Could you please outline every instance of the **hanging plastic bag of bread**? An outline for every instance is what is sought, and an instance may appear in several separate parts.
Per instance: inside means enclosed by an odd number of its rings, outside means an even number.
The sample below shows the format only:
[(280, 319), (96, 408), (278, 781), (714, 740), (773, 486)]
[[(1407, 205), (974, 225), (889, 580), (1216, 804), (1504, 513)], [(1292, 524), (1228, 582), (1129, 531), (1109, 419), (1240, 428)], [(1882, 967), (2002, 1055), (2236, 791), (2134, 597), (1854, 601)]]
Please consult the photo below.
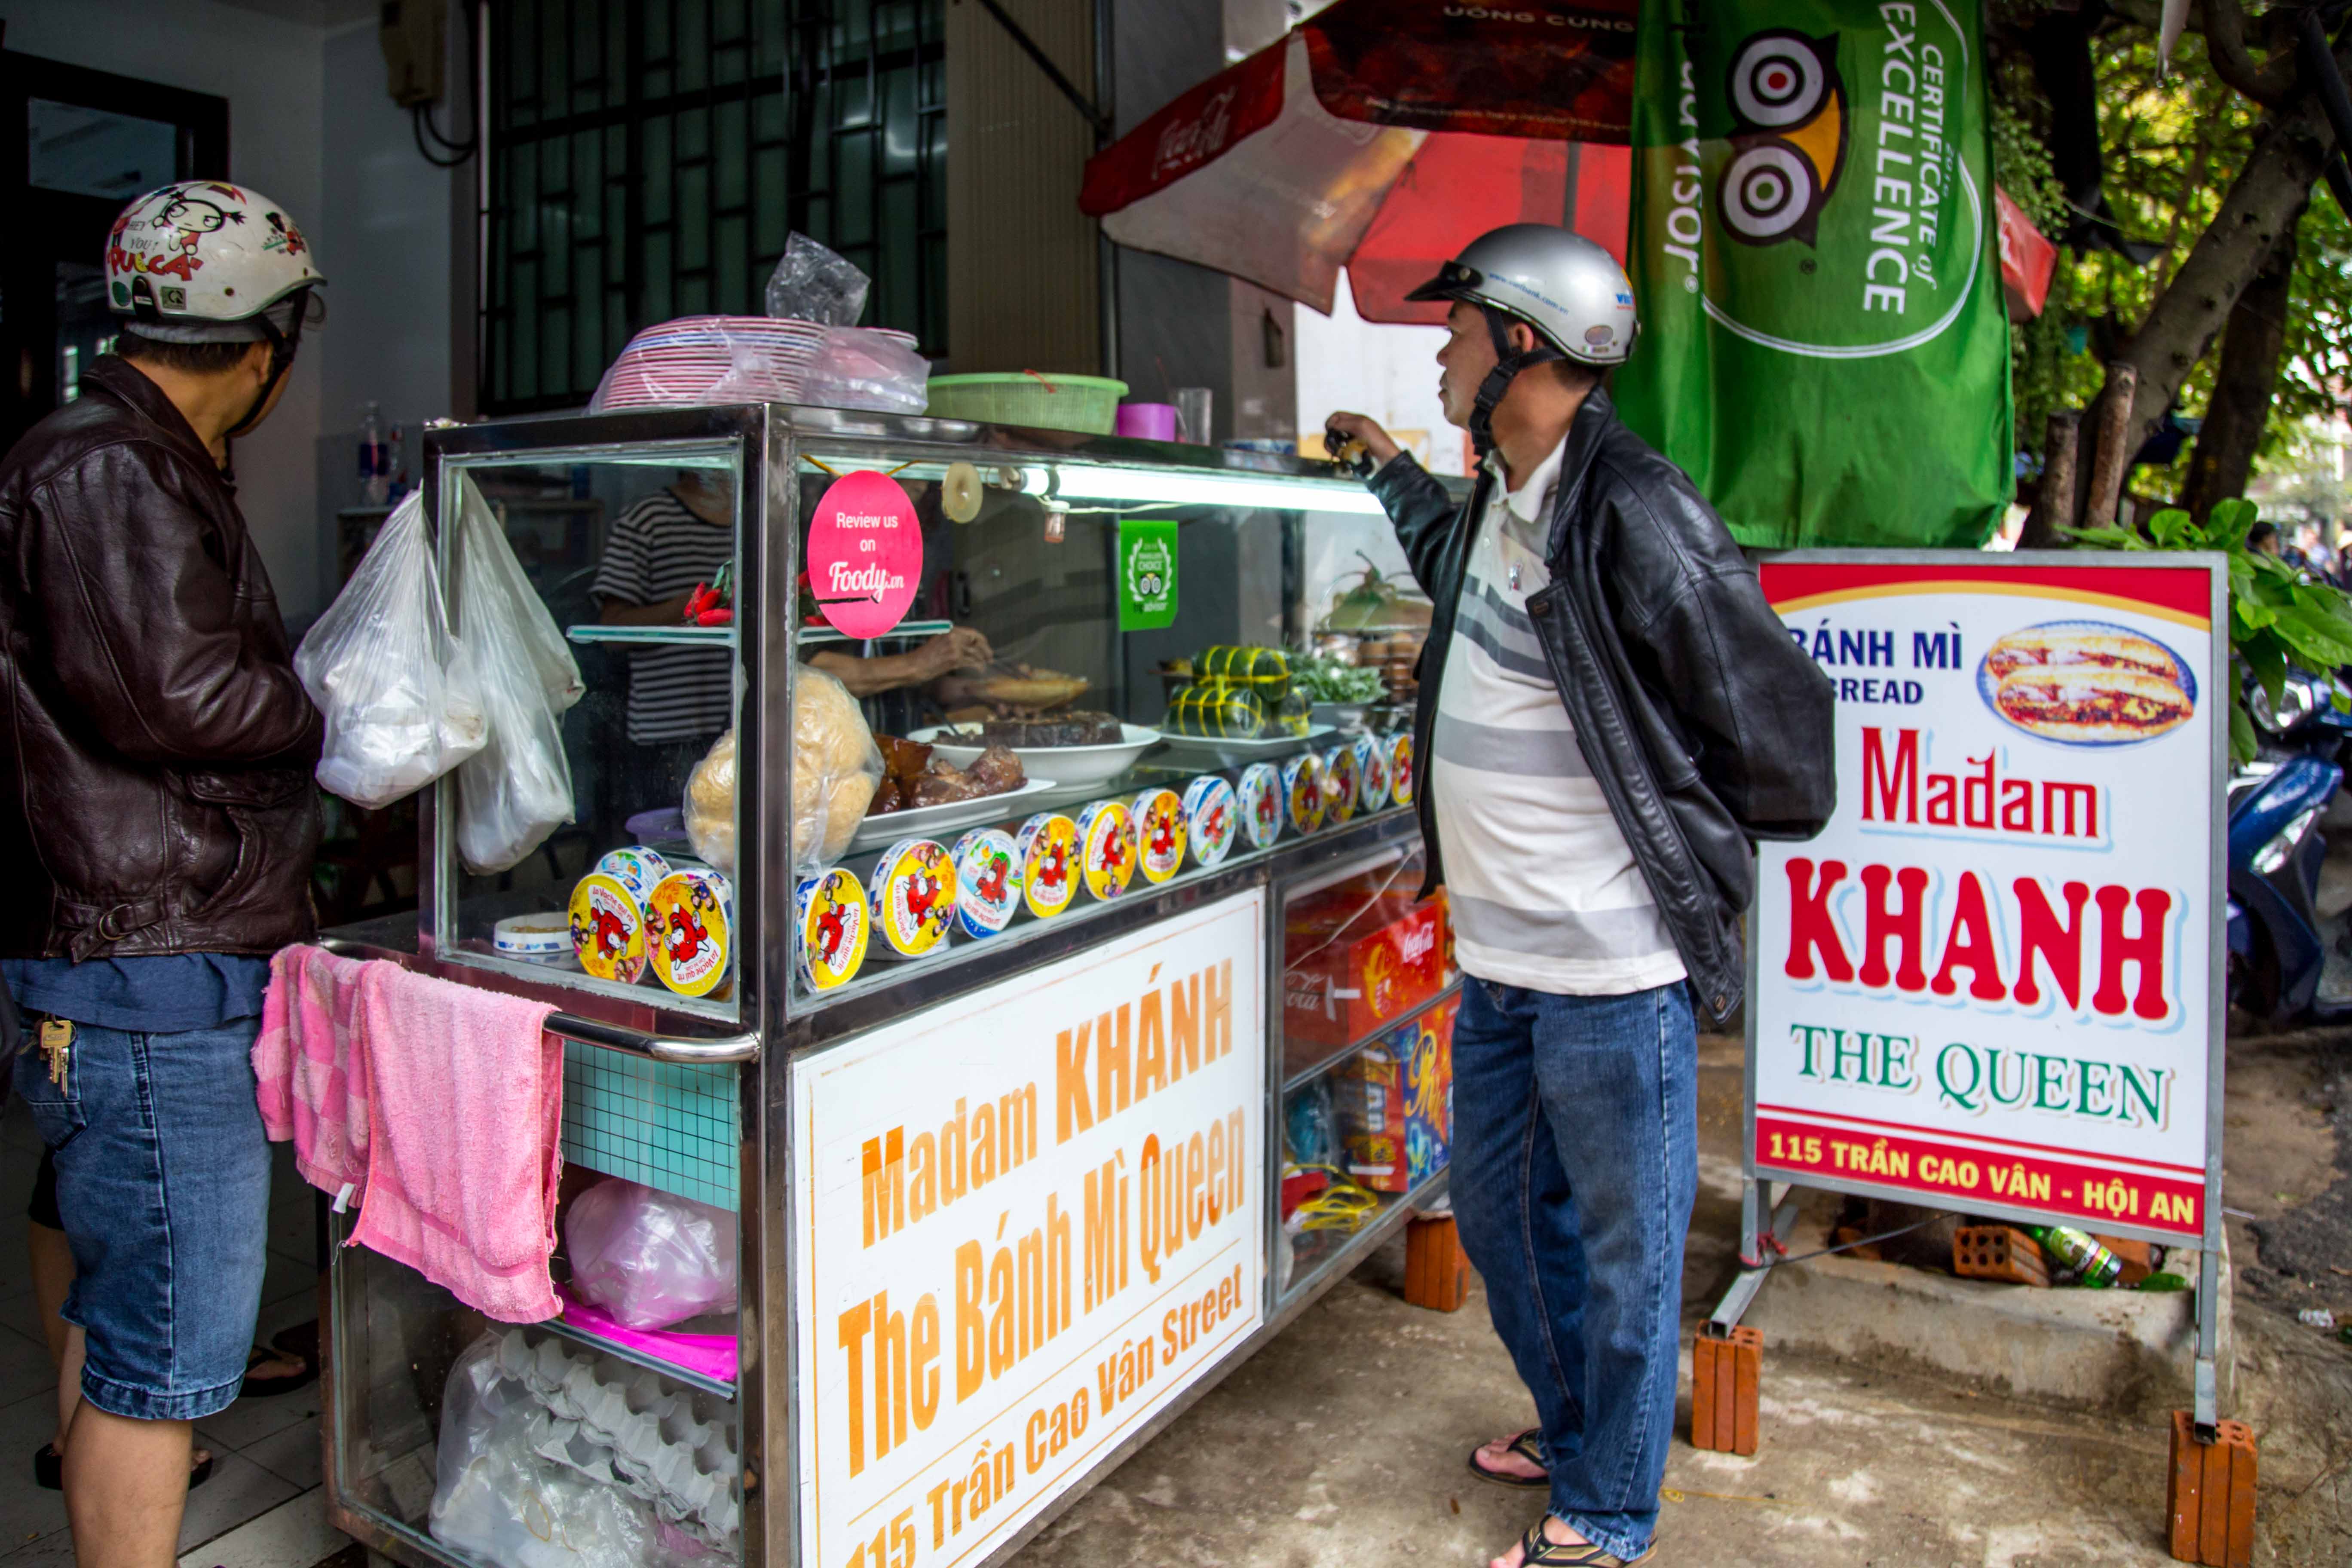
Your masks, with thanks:
[(885, 762), (856, 700), (837, 679), (803, 664), (795, 672), (792, 769), (793, 865), (798, 875), (813, 875), (833, 866), (846, 850), (885, 775)]
[(737, 862), (736, 819), (737, 735), (731, 726), (720, 736), (689, 774), (682, 807), (685, 829), (697, 855), (724, 873), (733, 876)]

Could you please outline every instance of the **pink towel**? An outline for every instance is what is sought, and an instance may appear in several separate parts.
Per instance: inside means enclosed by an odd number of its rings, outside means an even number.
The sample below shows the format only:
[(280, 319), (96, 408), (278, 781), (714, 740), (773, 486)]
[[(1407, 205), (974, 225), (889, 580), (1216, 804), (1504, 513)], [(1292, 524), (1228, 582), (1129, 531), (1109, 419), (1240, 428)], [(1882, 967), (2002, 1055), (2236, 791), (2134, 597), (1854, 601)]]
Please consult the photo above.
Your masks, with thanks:
[(320, 947), (298, 944), (273, 955), (260, 1032), (252, 1049), (259, 1110), (270, 1142), (294, 1142), (297, 1168), (306, 1180), (331, 1194), (363, 1191), (366, 1181), (369, 1124), (365, 1074), (354, 1026), (362, 961), (338, 957)]
[(371, 963), (359, 982), (359, 1020), (366, 1058), (370, 1162), (365, 1204), (352, 1238), (417, 1270), (493, 1319), (515, 1322), (541, 1321), (560, 1312), (547, 1266), (555, 1242), (554, 1214), (561, 1172), (562, 1046), (542, 1031), (553, 1006), (415, 973), (388, 963)]

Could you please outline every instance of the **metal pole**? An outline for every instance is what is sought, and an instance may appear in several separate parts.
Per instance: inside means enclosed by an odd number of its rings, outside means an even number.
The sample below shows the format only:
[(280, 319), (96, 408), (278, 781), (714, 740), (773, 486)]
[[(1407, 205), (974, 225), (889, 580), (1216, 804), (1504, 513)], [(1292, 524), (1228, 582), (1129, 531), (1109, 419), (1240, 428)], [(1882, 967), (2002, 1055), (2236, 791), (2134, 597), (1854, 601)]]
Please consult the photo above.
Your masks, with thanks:
[(2196, 1306), (2198, 1340), (2194, 1373), (2194, 1426), (2200, 1441), (2210, 1443), (2215, 1440), (2218, 1419), (2217, 1337), (2218, 1331), (2219, 1246), (2201, 1249)]

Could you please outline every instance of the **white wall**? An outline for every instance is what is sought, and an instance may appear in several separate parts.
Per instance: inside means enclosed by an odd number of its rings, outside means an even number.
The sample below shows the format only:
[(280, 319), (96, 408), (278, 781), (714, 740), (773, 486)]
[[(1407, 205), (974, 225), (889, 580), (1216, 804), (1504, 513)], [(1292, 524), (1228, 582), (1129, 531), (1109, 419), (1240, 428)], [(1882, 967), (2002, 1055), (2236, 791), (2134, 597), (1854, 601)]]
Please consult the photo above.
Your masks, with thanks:
[[(230, 178), (260, 189), (293, 214), (317, 242), (321, 269), (334, 279), (338, 254), (333, 237), (318, 232), (322, 202), (323, 26), (206, 0), (9, 0), (5, 42), (9, 50), (225, 97), (230, 104)], [(316, 610), (319, 576), (315, 444), (320, 422), (321, 356), (306, 351), (299, 359), (278, 408), (267, 425), (235, 447), (239, 500), (289, 617)]]
[[(334, 510), (360, 503), (355, 454), (364, 403), (379, 403), (387, 437), (394, 423), (406, 430), (405, 459), (413, 480), (421, 471), (420, 424), (427, 418), (456, 416), (451, 331), (453, 184), (475, 178), (472, 162), (453, 172), (434, 167), (419, 153), (408, 111), (392, 102), (374, 20), (370, 18), (326, 33), (321, 45), (325, 100), (335, 107), (323, 127), (325, 184), (318, 216), (309, 226), (329, 278), (329, 319), (316, 340), (321, 395), (317, 428), (318, 476), (313, 510), (323, 542), (313, 584), (322, 605), (334, 590), (331, 538)], [(442, 134), (463, 137), (467, 130), (462, 28), (453, 12), (449, 103), (436, 108), (433, 120)]]
[(1463, 430), (1445, 423), (1437, 392), (1440, 372), (1434, 358), (1446, 339), (1444, 328), (1367, 322), (1357, 314), (1344, 269), (1329, 317), (1302, 305), (1295, 312), (1297, 416), (1302, 440), (1319, 438), (1323, 419), (1334, 410), (1368, 414), (1408, 446), (1432, 472), (1452, 475), (1466, 474)]

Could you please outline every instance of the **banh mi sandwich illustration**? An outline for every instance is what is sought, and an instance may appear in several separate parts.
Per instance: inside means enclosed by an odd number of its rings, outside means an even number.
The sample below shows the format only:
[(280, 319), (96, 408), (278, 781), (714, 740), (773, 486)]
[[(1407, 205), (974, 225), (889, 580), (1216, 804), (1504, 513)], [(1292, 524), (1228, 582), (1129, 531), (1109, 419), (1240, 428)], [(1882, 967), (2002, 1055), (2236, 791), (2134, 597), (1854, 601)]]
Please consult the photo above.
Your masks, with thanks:
[(2084, 668), (2137, 671), (2179, 686), (2183, 673), (2173, 655), (2160, 644), (2119, 627), (2103, 629), (2055, 626), (2028, 628), (2004, 635), (1992, 645), (1985, 656), (1985, 666), (1997, 683), (2024, 668)]
[(2004, 718), (2033, 734), (2058, 741), (2086, 742), (2139, 741), (2160, 735), (2189, 719), (2195, 705), (2179, 682), (2137, 668), (2076, 663), (2021, 668), (1998, 683), (1993, 703)]

